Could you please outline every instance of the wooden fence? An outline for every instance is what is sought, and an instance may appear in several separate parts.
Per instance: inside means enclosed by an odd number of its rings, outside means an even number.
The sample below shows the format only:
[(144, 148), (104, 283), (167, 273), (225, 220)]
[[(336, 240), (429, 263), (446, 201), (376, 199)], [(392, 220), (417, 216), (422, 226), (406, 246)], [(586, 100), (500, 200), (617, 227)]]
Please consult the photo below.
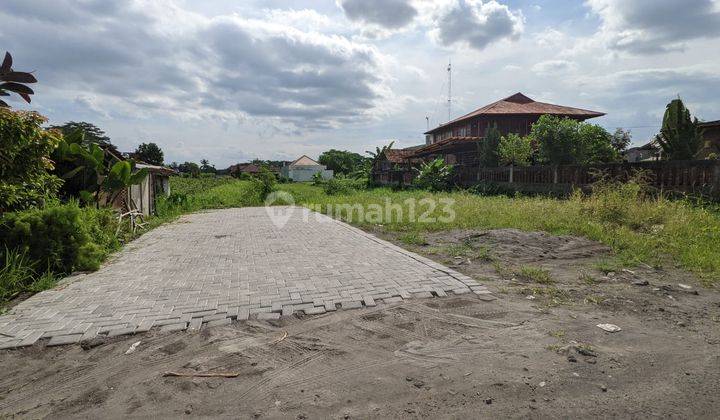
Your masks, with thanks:
[[(720, 160), (701, 160), (699, 161), (655, 161), (590, 165), (586, 166), (575, 165), (486, 168), (469, 165), (455, 165), (455, 183), (466, 188), (481, 183), (496, 184), (508, 189), (526, 192), (568, 193), (576, 188), (585, 188), (604, 176), (621, 181), (626, 180), (638, 171), (645, 173), (650, 185), (663, 191), (705, 196), (715, 199), (720, 199)], [(416, 172), (411, 167), (386, 171), (373, 172), (373, 178), (378, 184), (403, 186), (412, 184)]]

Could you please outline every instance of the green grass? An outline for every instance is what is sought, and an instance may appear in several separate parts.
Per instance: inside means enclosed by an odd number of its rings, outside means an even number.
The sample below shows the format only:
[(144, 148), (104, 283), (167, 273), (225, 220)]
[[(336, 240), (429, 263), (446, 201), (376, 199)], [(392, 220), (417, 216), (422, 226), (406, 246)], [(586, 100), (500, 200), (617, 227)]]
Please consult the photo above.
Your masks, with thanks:
[(549, 271), (543, 268), (530, 266), (521, 266), (515, 273), (520, 277), (541, 284), (553, 284), (554, 282)]
[[(362, 227), (381, 224), (386, 230), (419, 233), (452, 229), (481, 229), (514, 228), (529, 231), (544, 231), (554, 234), (566, 234), (582, 236), (605, 244), (612, 248), (616, 255), (603, 264), (605, 269), (636, 265), (642, 262), (656, 266), (669, 263), (692, 271), (708, 284), (720, 281), (720, 215), (718, 208), (663, 198), (644, 198), (633, 192), (631, 187), (602, 190), (591, 196), (577, 194), (568, 199), (532, 197), (480, 196), (465, 192), (437, 193), (416, 190), (398, 191), (382, 188), (354, 192), (349, 194), (328, 196), (319, 188), (304, 184), (286, 184), (278, 187), (295, 195), (296, 203), (331, 214), (341, 219)], [(419, 201), (427, 198), (453, 200), (452, 210), (456, 216), (450, 221), (439, 220), (423, 222), (411, 217), (411, 201), (415, 203), (415, 216), (425, 212), (429, 220), (445, 215), (441, 206), (431, 209), (429, 204), (423, 204)], [(361, 219), (358, 207), (366, 210), (374, 206), (393, 210), (379, 221)], [(336, 205), (351, 204), (356, 207), (342, 207), (338, 210)]]

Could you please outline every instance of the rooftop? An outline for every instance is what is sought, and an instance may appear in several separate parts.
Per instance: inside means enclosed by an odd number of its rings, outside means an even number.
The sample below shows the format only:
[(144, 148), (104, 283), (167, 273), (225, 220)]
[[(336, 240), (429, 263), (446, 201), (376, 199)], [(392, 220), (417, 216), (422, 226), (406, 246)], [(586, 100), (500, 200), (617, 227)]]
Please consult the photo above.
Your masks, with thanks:
[(486, 115), (492, 116), (503, 115), (554, 115), (574, 117), (590, 118), (599, 117), (605, 115), (604, 113), (588, 110), (546, 103), (536, 101), (521, 93), (517, 93), (513, 95), (493, 103), (484, 106), (472, 112), (433, 129), (424, 134), (431, 134), (449, 125), (457, 123), (474, 117)]

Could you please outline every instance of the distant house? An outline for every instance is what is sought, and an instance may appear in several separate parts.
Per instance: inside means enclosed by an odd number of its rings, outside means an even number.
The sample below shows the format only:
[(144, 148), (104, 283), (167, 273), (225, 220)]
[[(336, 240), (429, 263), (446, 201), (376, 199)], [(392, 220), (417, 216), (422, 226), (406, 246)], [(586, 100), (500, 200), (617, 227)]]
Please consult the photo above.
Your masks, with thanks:
[(715, 121), (705, 122), (700, 123), (700, 127), (704, 130), (703, 134), (704, 142), (704, 146), (700, 153), (700, 158), (707, 158), (711, 153), (715, 153), (716, 156), (720, 156), (720, 119)]
[(421, 157), (430, 158), (434, 156), (443, 156), (448, 163), (473, 164), (477, 157), (477, 144), (482, 141), (488, 127), (496, 126), (501, 134), (515, 133), (523, 136), (529, 134), (532, 126), (543, 115), (550, 115), (569, 118), (581, 121), (605, 115), (601, 112), (534, 101), (522, 93), (517, 93), (513, 95), (482, 107), (472, 112), (426, 132), (426, 145), (414, 151), (413, 157)]
[(228, 170), (231, 175), (236, 177), (242, 173), (246, 174), (253, 175), (257, 174), (260, 170), (260, 166), (250, 163), (241, 163), (234, 165), (230, 166)]
[(329, 179), (333, 177), (333, 171), (326, 168), (326, 166), (321, 164), (305, 155), (304, 155), (294, 161), (282, 167), (281, 172), (281, 176), (291, 179), (296, 182), (300, 182), (311, 181), (315, 175), (319, 172), (324, 179)]
[(644, 161), (655, 160), (659, 159), (661, 150), (654, 141), (652, 141), (642, 146), (629, 148), (624, 153), (624, 160), (628, 162), (639, 162)]

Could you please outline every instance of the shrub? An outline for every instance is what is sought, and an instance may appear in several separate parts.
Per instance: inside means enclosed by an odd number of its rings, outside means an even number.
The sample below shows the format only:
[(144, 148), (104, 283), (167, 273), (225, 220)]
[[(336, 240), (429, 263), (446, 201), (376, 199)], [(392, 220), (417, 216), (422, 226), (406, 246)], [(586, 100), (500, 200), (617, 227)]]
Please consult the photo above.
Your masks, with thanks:
[(420, 168), (416, 170), (418, 173), (414, 181), (417, 186), (435, 192), (448, 190), (452, 186), (453, 166), (445, 163), (441, 157), (430, 162), (422, 164)]
[(14, 249), (27, 254), (27, 258), (35, 263), (38, 270), (47, 270), (57, 273), (68, 273), (78, 270), (97, 270), (109, 251), (120, 246), (114, 235), (117, 225), (110, 209), (82, 209), (75, 203), (68, 204), (5, 214), (0, 221), (0, 242), (9, 249)]
[(258, 192), (261, 200), (265, 200), (266, 197), (274, 191), (277, 183), (277, 180), (274, 174), (263, 166), (253, 179), (253, 183), (255, 188)]
[(6, 248), (4, 251), (4, 256), (3, 265), (0, 269), (0, 302), (6, 301), (22, 291), (33, 282), (35, 275), (32, 262), (28, 259), (25, 251), (10, 250)]
[(363, 179), (357, 179), (341, 177), (335, 177), (326, 181), (323, 186), (323, 191), (328, 195), (333, 195), (348, 194), (358, 190), (362, 190), (366, 188), (367, 184), (367, 181)]
[(57, 132), (45, 130), (40, 126), (47, 120), (38, 114), (33, 112), (11, 111), (0, 107), (0, 149), (2, 153), (0, 160), (0, 212), (26, 209), (35, 206), (41, 206), (50, 198), (55, 197), (62, 183), (59, 178), (49, 173), (53, 168), (52, 162), (49, 157), (59, 142), (61, 137)]
[(324, 184), (325, 183), (325, 179), (323, 177), (321, 172), (316, 172), (312, 177), (312, 184), (316, 186), (320, 186)]

